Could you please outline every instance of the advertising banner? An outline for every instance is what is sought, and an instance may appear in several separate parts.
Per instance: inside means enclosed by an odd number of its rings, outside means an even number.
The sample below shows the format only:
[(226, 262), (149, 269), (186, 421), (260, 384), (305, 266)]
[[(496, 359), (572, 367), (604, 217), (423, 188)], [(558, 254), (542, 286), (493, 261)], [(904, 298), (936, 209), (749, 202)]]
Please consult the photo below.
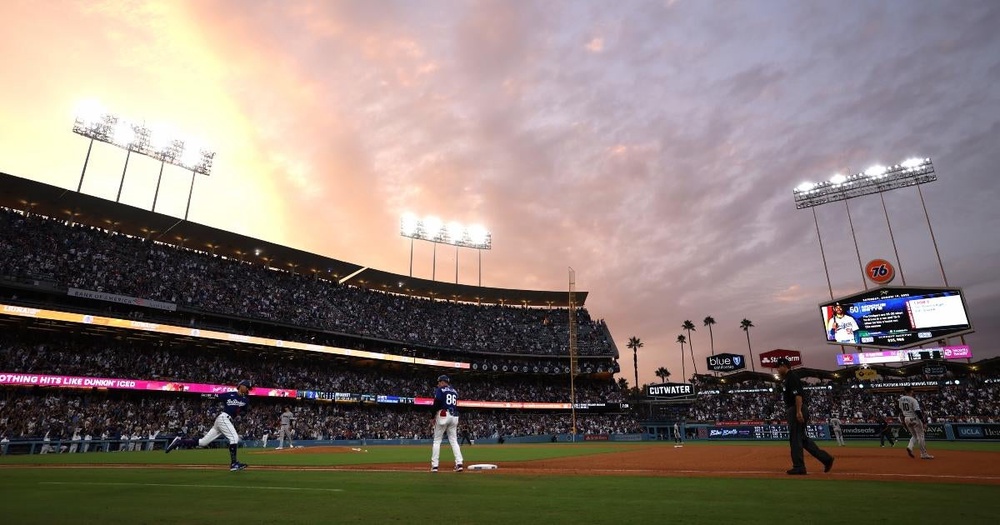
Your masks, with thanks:
[(941, 359), (949, 360), (962, 359), (969, 359), (973, 357), (970, 347), (966, 345), (932, 348), (922, 348), (906, 350), (889, 350), (885, 351), (842, 354), (837, 355), (837, 364), (841, 366), (847, 366), (884, 363), (897, 363)]
[(955, 424), (953, 427), (956, 439), (963, 440), (1000, 440), (1000, 424), (995, 424), (978, 423), (974, 424)]
[(709, 371), (730, 372), (746, 368), (746, 359), (742, 355), (727, 353), (722, 353), (707, 357), (707, 367)]
[[(788, 426), (784, 424), (761, 424), (759, 425), (718, 425), (698, 428), (699, 438), (713, 440), (787, 440), (789, 436)], [(810, 424), (806, 428), (807, 435), (813, 439), (827, 439), (826, 425)]]
[[(211, 394), (223, 393), (236, 390), (235, 386), (179, 382), (150, 381), (135, 379), (105, 378), (0, 372), (0, 385), (25, 386), (44, 386), (68, 388), (98, 388), (132, 390), (159, 391)], [(277, 397), (296, 397), (296, 390), (259, 387), (254, 387), (250, 392), (250, 396)]]
[(777, 368), (776, 362), (778, 359), (783, 357), (788, 359), (792, 367), (801, 366), (802, 364), (801, 352), (793, 350), (776, 349), (759, 355), (760, 363), (761, 366), (767, 368)]
[(694, 394), (694, 389), (692, 385), (687, 383), (662, 383), (664, 384), (649, 385), (647, 388), (647, 395), (650, 397), (665, 397), (669, 398), (689, 396)]
[(149, 307), (169, 311), (176, 311), (176, 304), (172, 303), (115, 294), (74, 288), (69, 288), (66, 295), (77, 297), (104, 301), (135, 306)]

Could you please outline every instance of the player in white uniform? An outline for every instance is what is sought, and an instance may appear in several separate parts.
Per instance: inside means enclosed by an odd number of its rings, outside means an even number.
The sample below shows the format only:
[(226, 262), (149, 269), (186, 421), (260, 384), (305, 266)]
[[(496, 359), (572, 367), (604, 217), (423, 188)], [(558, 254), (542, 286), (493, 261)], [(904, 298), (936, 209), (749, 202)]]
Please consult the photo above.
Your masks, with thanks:
[(282, 450), (284, 441), (287, 439), (288, 443), (288, 448), (294, 448), (292, 441), (291, 433), (292, 425), (296, 418), (293, 412), (291, 412), (290, 406), (285, 406), (284, 411), (280, 416), (280, 429), (278, 437), (278, 443), (277, 450)]
[(678, 422), (675, 422), (673, 426), (673, 431), (675, 444), (674, 447), (679, 448), (683, 447), (683, 440)]
[(826, 327), (829, 339), (834, 340), (840, 343), (856, 343), (854, 333), (859, 330), (859, 326), (855, 319), (845, 314), (843, 306), (838, 303), (833, 307), (834, 315), (827, 322)]
[(915, 444), (918, 445), (921, 453), (921, 459), (934, 459), (934, 457), (927, 452), (925, 444), (925, 426), (924, 416), (918, 401), (913, 396), (913, 390), (911, 386), (904, 387), (904, 395), (900, 397), (898, 403), (902, 416), (903, 425), (907, 428), (911, 435), (906, 451), (911, 458), (914, 458), (913, 448)]
[(842, 432), (842, 421), (836, 416), (834, 416), (830, 419), (829, 423), (837, 442), (839, 446), (845, 446), (845, 444)]

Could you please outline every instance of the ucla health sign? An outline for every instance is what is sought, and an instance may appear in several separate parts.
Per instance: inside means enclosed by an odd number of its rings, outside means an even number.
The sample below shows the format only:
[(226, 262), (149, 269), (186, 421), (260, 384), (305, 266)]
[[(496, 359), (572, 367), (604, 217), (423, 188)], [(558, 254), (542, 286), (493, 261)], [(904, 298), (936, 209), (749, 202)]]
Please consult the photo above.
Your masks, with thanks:
[(694, 394), (694, 390), (692, 384), (682, 383), (662, 383), (664, 384), (647, 385), (647, 395), (650, 397), (668, 398), (690, 396)]
[(709, 371), (728, 372), (744, 369), (746, 368), (746, 360), (744, 356), (730, 353), (722, 353), (707, 357), (707, 367)]

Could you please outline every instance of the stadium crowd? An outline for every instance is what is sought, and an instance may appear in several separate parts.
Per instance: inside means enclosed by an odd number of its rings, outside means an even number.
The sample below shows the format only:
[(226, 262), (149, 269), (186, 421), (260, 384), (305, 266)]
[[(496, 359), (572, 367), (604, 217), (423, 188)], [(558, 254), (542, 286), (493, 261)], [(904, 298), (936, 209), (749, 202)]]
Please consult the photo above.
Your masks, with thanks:
[[(402, 296), (345, 285), (311, 275), (299, 274), (110, 232), (100, 229), (0, 208), (0, 276), (46, 280), (62, 286), (166, 302), (194, 310), (288, 324), (391, 341), (471, 352), (568, 356), (569, 317), (567, 309), (545, 309), (497, 305), (475, 305)], [(592, 319), (585, 309), (577, 310), (578, 354), (586, 356), (614, 356), (614, 351), (604, 321)]]
[[(109, 439), (122, 443), (113, 450), (126, 450), (130, 441), (150, 439), (163, 435), (185, 434), (199, 437), (211, 427), (220, 409), (216, 400), (205, 396), (158, 393), (118, 392), (85, 393), (47, 390), (0, 392), (0, 436), (13, 440), (28, 438), (58, 440)], [(296, 416), (294, 431), (295, 439), (419, 439), (431, 437), (431, 411), (426, 407), (413, 406), (331, 403), (269, 398), (252, 398), (249, 410), (236, 421), (237, 430), (245, 441), (262, 440), (267, 433), (273, 440), (277, 434), (279, 416), (285, 403), (291, 405)], [(487, 410), (461, 410), (461, 422), (476, 437), (523, 436), (569, 433), (572, 428), (571, 415), (567, 413)], [(638, 433), (641, 427), (633, 414), (577, 414), (577, 433), (587, 434)]]
[[(973, 375), (956, 384), (929, 391), (918, 390), (916, 395), (929, 422), (1000, 422), (1000, 378)], [(897, 418), (899, 393), (858, 387), (869, 383), (851, 380), (835, 386), (830, 382), (818, 383), (808, 388), (809, 408), (815, 422), (825, 422), (835, 415), (846, 423), (874, 422), (886, 418)], [(698, 395), (687, 414), (687, 421), (781, 420), (785, 416), (777, 384), (760, 381), (741, 383), (716, 393)], [(879, 378), (878, 382), (900, 382), (905, 378)]]
[[(164, 345), (140, 340), (120, 341), (89, 336), (53, 335), (29, 335), (25, 333), (0, 335), (0, 372), (47, 374), (233, 385), (248, 377), (258, 386), (274, 388), (367, 394), (381, 394), (408, 397), (429, 397), (441, 368), (407, 368), (387, 366), (350, 367), (343, 362), (315, 355), (301, 355), (294, 359), (288, 354), (196, 348)], [(526, 374), (501, 374), (449, 371), (465, 400), (509, 401), (566, 402), (570, 396), (568, 381), (558, 382), (553, 376)], [(575, 386), (577, 402), (616, 402), (625, 399), (617, 384), (610, 380), (579, 379)]]

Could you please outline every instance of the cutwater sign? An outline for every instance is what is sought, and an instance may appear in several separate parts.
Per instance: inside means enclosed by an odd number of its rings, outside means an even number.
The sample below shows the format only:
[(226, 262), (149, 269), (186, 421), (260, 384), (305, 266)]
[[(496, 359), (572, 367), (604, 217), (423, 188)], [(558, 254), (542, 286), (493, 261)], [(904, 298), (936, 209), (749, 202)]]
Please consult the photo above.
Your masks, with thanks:
[(694, 395), (694, 390), (692, 384), (682, 383), (662, 383), (664, 384), (651, 385), (647, 386), (647, 395), (651, 397), (679, 397)]
[(739, 370), (746, 368), (746, 359), (741, 355), (726, 353), (722, 353), (707, 357), (707, 366), (708, 370), (713, 371), (727, 372)]

